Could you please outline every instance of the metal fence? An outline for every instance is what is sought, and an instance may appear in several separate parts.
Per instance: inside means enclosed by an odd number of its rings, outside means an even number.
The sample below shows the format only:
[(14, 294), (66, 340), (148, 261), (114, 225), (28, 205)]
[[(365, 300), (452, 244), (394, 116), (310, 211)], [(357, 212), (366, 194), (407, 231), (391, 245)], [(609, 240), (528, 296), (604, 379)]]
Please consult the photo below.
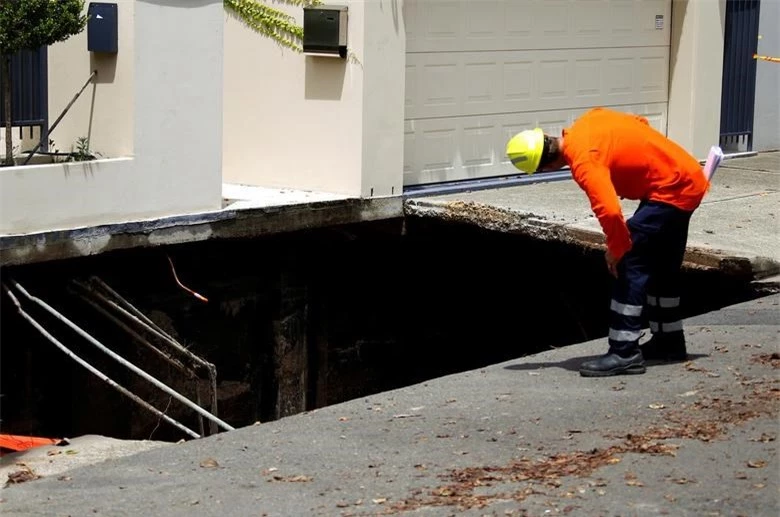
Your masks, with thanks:
[[(35, 51), (21, 51), (13, 56), (11, 62), (12, 98), (12, 127), (19, 127), (20, 139), (24, 129), (29, 128), (30, 138), (34, 137), (33, 128), (40, 128), (41, 147), (45, 150), (48, 143), (48, 99), (47, 48), (43, 47)], [(5, 127), (6, 116), (4, 92), (0, 90), (0, 127)], [(0, 80), (3, 73), (2, 66), (0, 66)]]
[(727, 0), (726, 8), (721, 110), (720, 145), (724, 147), (737, 147), (744, 146), (747, 151), (752, 151), (755, 92), (757, 63), (753, 56), (757, 52), (760, 4), (760, 0)]

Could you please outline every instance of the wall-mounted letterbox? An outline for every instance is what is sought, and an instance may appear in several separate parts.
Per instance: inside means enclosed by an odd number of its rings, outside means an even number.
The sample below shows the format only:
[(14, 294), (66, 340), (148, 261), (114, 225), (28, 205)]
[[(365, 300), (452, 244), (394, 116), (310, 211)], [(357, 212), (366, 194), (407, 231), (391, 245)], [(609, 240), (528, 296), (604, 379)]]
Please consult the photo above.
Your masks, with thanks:
[(88, 19), (87, 23), (88, 41), (88, 51), (102, 53), (118, 53), (118, 16), (116, 3), (110, 3), (90, 2), (88, 9)]
[(320, 5), (316, 7), (304, 7), (304, 21), (303, 52), (309, 55), (347, 58), (347, 32), (348, 10), (347, 6), (328, 6)]

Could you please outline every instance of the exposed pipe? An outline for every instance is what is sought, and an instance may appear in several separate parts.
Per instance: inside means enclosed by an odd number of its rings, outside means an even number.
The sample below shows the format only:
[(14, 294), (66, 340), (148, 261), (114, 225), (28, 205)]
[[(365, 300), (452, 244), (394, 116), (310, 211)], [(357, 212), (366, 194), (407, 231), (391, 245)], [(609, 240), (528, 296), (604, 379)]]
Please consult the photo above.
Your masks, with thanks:
[[(192, 353), (157, 325), (142, 312), (125, 299), (98, 277), (92, 277), (91, 282), (96, 285), (97, 289), (90, 286), (83, 286), (97, 297), (124, 314), (134, 322), (166, 342), (176, 351), (188, 358), (191, 362), (202, 366), (207, 370), (210, 382), (210, 389), (211, 393), (210, 402), (212, 414), (217, 415), (218, 399), (216, 366)], [(210, 432), (214, 435), (218, 431), (214, 422), (210, 421)], [(111, 300), (98, 290), (101, 289), (118, 301)]]
[(112, 358), (135, 373), (154, 385), (158, 388), (206, 418), (214, 422), (224, 429), (230, 431), (236, 429), (191, 401), (166, 385), (115, 353), (57, 311), (42, 300), (29, 294), (19, 283), (13, 280), (8, 280), (12, 285), (29, 300), (39, 305), (56, 318), (64, 323), (78, 334)]
[[(157, 325), (143, 313), (98, 277), (92, 277), (91, 282), (115, 299), (124, 309), (125, 314), (135, 322), (162, 339), (192, 362), (205, 367), (209, 375), (211, 396), (210, 400), (212, 413), (217, 416), (218, 399), (216, 366), (192, 353)], [(103, 294), (87, 286), (95, 295), (106, 301), (119, 310), (123, 309), (117, 303), (109, 299)], [(217, 430), (214, 422), (210, 420), (210, 433), (215, 434)]]
[[(198, 406), (202, 406), (200, 391), (197, 382), (199, 378), (195, 372), (173, 357), (158, 348), (124, 322), (93, 300), (88, 298), (86, 294), (79, 293), (79, 297), (92, 306), (100, 313), (113, 322), (138, 342), (147, 347), (173, 367), (195, 379), (196, 402)], [(88, 293), (98, 297), (101, 293), (96, 293), (79, 282), (73, 281), (74, 285)], [(201, 435), (205, 434), (204, 430), (203, 417), (198, 414), (199, 431)], [(209, 422), (211, 427), (210, 430), (211, 434), (216, 434), (218, 430), (213, 422)], [(216, 415), (216, 406), (212, 405), (212, 413)], [(118, 311), (123, 309), (111, 303)], [(126, 314), (131, 318), (134, 318), (131, 314)]]
[(179, 361), (171, 357), (164, 352), (160, 350), (142, 336), (132, 329), (118, 318), (102, 307), (94, 301), (89, 299), (85, 296), (79, 294), (79, 297), (92, 306), (100, 313), (113, 322), (137, 341), (153, 351), (157, 355), (169, 364), (182, 372), (192, 375), (191, 371)]
[(194, 438), (201, 438), (201, 436), (156, 408), (114, 381), (70, 350), (47, 331), (21, 307), (19, 301), (13, 293), (7, 286), (3, 285), (4, 289), (16, 307), (20, 315), (25, 319), (37, 330), (64, 353), (72, 359), (106, 383), (141, 406), (187, 434)]
[[(196, 373), (179, 361), (161, 350), (117, 317), (112, 314), (93, 300), (82, 294), (78, 296), (100, 313), (113, 322), (138, 342), (151, 350), (158, 356), (177, 369), (193, 377), (196, 377)], [(81, 289), (89, 289), (78, 282), (73, 283)], [(118, 309), (122, 309), (115, 306)]]
[(139, 320), (145, 323), (147, 327), (167, 342), (171, 346), (193, 362), (199, 364), (207, 369), (215, 367), (214, 365), (197, 356), (188, 350), (168, 334), (134, 306), (131, 304), (98, 277), (92, 277), (92, 282), (96, 284), (117, 300), (125, 309), (134, 315)]

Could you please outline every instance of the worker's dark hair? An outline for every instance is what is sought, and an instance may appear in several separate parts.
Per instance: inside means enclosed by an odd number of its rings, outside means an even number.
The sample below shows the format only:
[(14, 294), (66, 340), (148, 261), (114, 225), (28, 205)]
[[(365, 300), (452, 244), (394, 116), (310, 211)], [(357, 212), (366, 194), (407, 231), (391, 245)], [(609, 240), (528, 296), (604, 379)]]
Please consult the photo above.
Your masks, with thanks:
[(560, 157), (560, 148), (558, 139), (544, 134), (544, 139), (543, 150), (539, 166), (540, 169), (548, 165), (556, 160)]

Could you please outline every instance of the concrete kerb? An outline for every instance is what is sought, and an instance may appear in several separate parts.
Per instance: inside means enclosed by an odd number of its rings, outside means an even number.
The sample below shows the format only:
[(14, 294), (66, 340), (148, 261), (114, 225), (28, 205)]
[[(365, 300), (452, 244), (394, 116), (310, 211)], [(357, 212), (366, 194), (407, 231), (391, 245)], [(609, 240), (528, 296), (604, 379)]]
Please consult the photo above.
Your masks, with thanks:
[[(448, 222), (470, 224), (486, 230), (523, 235), (547, 241), (553, 240), (592, 249), (605, 250), (605, 240), (602, 233), (575, 227), (569, 224), (550, 221), (545, 217), (533, 213), (513, 210), (471, 201), (444, 201), (425, 199), (413, 199), (405, 202), (404, 211), (405, 217), (432, 218)], [(727, 274), (757, 280), (780, 274), (780, 262), (769, 257), (751, 256), (740, 256), (715, 249), (693, 246), (689, 246), (685, 254), (684, 268), (717, 270)]]

